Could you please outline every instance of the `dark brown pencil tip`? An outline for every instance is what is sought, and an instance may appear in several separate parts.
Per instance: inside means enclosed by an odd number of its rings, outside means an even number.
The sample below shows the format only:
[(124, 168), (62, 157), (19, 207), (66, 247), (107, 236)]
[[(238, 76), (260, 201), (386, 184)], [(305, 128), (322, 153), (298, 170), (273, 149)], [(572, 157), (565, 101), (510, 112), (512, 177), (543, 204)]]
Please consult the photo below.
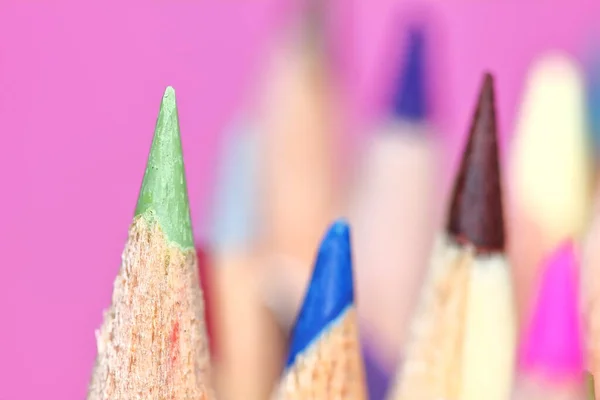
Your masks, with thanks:
[(499, 160), (497, 140), (497, 128), (495, 110), (495, 99), (493, 78), (491, 74), (486, 73), (480, 91), (478, 101), (470, 128), (468, 140), (457, 177), (452, 197), (447, 228), (449, 234), (460, 243), (468, 242), (475, 246), (477, 252), (490, 252), (503, 251), (505, 243)]

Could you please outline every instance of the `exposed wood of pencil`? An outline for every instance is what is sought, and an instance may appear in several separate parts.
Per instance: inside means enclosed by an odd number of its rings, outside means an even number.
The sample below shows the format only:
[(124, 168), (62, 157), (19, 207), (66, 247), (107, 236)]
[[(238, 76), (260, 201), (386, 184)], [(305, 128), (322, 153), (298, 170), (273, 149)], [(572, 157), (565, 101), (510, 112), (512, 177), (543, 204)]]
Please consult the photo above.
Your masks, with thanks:
[(104, 324), (97, 334), (98, 356), (88, 395), (88, 400), (129, 400), (135, 398), (172, 399), (212, 399), (208, 386), (209, 378), (209, 357), (203, 315), (203, 302), (198, 277), (196, 256), (193, 250), (184, 251), (169, 242), (157, 223), (150, 222), (142, 215), (135, 218), (129, 232), (129, 239), (124, 252), (122, 266), (115, 282), (111, 308), (106, 312)]
[(436, 243), (428, 275), (409, 337), (404, 365), (399, 374), (397, 385), (391, 392), (390, 400), (436, 399), (452, 400), (459, 398), (462, 346), (470, 271), (473, 261), (473, 253), (457, 247), (444, 237), (440, 237)]
[(374, 344), (378, 357), (392, 364), (405, 348), (410, 323), (418, 298), (419, 291), (423, 282), (435, 232), (432, 215), (434, 208), (429, 199), (433, 199), (433, 163), (434, 153), (429, 142), (422, 132), (415, 132), (418, 128), (396, 124), (376, 138), (369, 149), (365, 160), (365, 172), (356, 191), (350, 210), (356, 239), (355, 252), (358, 299), (362, 300), (358, 305), (361, 318), (373, 330)]
[(264, 178), (265, 188), (264, 210), (266, 238), (269, 249), (286, 256), (297, 258), (303, 267), (309, 270), (314, 250), (318, 245), (320, 236), (332, 217), (335, 199), (332, 157), (332, 134), (334, 130), (329, 85), (321, 54), (316, 51), (301, 33), (279, 49), (271, 73), (267, 76), (272, 80), (265, 97), (265, 114), (263, 119), (265, 134)]
[[(256, 266), (257, 258), (248, 253), (221, 255), (216, 259), (218, 268), (214, 270), (218, 306), (216, 323), (216, 332), (220, 340), (220, 348), (219, 357), (216, 361), (217, 391), (220, 400), (266, 400), (273, 391), (273, 384), (279, 377), (283, 362), (280, 355), (284, 352), (285, 342), (279, 332), (276, 322), (262, 304)], [(264, 378), (257, 380), (257, 374)], [(266, 358), (272, 362), (265, 362)]]
[(600, 211), (600, 205), (597, 198), (596, 211), (596, 216), (593, 223), (585, 243), (582, 275), (583, 279), (582, 286), (583, 292), (582, 301), (585, 314), (585, 322), (587, 350), (587, 358), (590, 372), (593, 377), (594, 388), (595, 393), (600, 393), (600, 355)]
[(504, 255), (500, 253), (476, 255), (470, 274), (465, 326), (464, 330), (462, 364), (461, 400), (478, 400), (482, 398), (489, 400), (504, 400), (510, 397), (513, 382), (516, 336), (516, 320), (510, 271)]
[[(330, 162), (331, 152), (330, 136), (331, 126), (327, 82), (318, 48), (322, 38), (318, 33), (320, 26), (308, 24), (302, 15), (298, 25), (299, 31), (291, 34), (274, 55), (274, 62), (266, 76), (269, 82), (262, 108), (261, 122), (264, 130), (265, 151), (262, 168), (264, 188), (263, 209), (259, 211), (263, 216), (264, 225), (260, 251), (263, 265), (268, 266), (281, 256), (293, 259), (292, 263), (278, 264), (275, 268), (293, 268), (297, 266), (310, 270), (314, 250), (318, 245), (319, 237), (332, 216), (333, 180)], [(276, 316), (262, 304), (258, 304), (262, 313), (261, 323), (265, 328), (264, 333), (273, 339), (271, 353), (260, 358), (262, 366), (248, 373), (272, 386), (278, 381), (270, 379), (273, 367), (279, 367), (283, 361), (285, 335), (275, 324)], [(298, 310), (287, 310), (292, 316)], [(320, 16), (312, 14), (307, 18), (311, 18)], [(261, 341), (254, 346), (263, 346)]]
[(358, 337), (357, 318), (354, 308), (350, 308), (321, 335), (318, 340), (307, 349), (303, 355), (298, 356), (293, 366), (285, 372), (280, 385), (274, 396), (274, 400), (326, 400), (335, 399), (362, 400), (366, 399), (363, 368)]
[(560, 380), (550, 381), (539, 376), (540, 379), (519, 379), (515, 386), (515, 391), (511, 399), (516, 400), (586, 400), (590, 398), (585, 387), (581, 381)]

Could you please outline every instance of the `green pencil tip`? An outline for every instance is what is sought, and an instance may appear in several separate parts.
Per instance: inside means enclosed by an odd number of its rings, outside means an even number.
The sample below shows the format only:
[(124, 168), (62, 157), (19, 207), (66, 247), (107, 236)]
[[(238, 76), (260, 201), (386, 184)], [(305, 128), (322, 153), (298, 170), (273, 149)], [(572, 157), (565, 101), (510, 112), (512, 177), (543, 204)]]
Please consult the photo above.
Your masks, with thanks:
[(184, 249), (193, 248), (193, 240), (185, 175), (176, 102), (174, 89), (169, 86), (165, 91), (162, 100), (151, 147), (135, 213), (135, 217), (141, 215), (158, 223), (169, 240)]
[(594, 378), (592, 374), (590, 373), (587, 374), (587, 375), (589, 391), (590, 396), (589, 397), (590, 400), (596, 400), (595, 393)]

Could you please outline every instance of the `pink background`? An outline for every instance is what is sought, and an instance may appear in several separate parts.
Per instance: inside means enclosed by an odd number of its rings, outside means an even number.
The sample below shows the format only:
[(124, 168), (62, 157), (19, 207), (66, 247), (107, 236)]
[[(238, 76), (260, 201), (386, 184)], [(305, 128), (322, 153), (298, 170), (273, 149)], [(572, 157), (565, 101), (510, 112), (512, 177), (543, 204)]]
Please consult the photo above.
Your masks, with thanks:
[[(276, 1), (146, 1), (143, 6), (133, 2), (108, 2), (0, 1), (0, 301), (0, 399), (84, 399), (95, 354), (94, 330), (100, 325), (103, 309), (107, 307), (141, 178), (162, 91), (168, 83), (177, 89), (193, 216), (198, 232), (206, 218), (218, 137), (258, 73), (261, 57), (285, 7), (275, 6)], [(448, 163), (454, 160), (470, 113), (483, 68), (496, 72), (500, 123), (505, 135), (511, 131), (528, 64), (540, 51), (558, 47), (582, 56), (594, 23), (600, 22), (600, 2), (592, 0), (543, 2), (506, 0), (494, 2), (435, 0), (419, 2), (430, 5), (441, 47), (437, 67), (441, 72), (436, 85), (438, 121), (448, 143)], [(347, 90), (360, 117), (356, 127), (366, 127), (380, 104), (390, 34), (396, 29), (396, 11), (411, 9), (416, 3), (404, 4), (391, 0), (337, 0), (338, 5), (352, 8), (336, 24), (346, 62)]]

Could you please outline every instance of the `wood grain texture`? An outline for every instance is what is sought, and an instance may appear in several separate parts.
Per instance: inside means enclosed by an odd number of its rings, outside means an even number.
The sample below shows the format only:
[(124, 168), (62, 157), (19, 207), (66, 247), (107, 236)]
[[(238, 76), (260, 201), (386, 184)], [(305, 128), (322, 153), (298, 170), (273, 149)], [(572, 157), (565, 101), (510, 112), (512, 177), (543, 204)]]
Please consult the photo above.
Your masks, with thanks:
[(403, 368), (398, 373), (398, 379), (390, 395), (389, 400), (454, 400), (459, 398), (461, 377), (461, 361), (470, 271), (473, 261), (473, 254), (460, 249), (448, 243), (448, 238), (439, 238), (435, 247), (428, 277), (425, 284), (421, 299), (412, 327)]
[(184, 251), (168, 242), (158, 224), (149, 224), (143, 215), (135, 218), (129, 232), (129, 237), (122, 259), (121, 269), (115, 281), (111, 307), (105, 314), (103, 326), (97, 333), (98, 354), (88, 394), (88, 400), (128, 400), (138, 398), (165, 400), (208, 400), (214, 398), (210, 386), (209, 353), (204, 320), (204, 305), (199, 282), (196, 256), (194, 250)]
[(331, 400), (335, 399), (356, 400), (366, 400), (363, 365), (358, 338), (357, 317), (354, 309), (350, 307), (339, 320), (332, 324), (328, 331), (322, 334), (317, 341), (310, 346), (303, 355), (298, 356), (293, 366), (285, 372), (280, 385), (273, 397), (273, 400)]

